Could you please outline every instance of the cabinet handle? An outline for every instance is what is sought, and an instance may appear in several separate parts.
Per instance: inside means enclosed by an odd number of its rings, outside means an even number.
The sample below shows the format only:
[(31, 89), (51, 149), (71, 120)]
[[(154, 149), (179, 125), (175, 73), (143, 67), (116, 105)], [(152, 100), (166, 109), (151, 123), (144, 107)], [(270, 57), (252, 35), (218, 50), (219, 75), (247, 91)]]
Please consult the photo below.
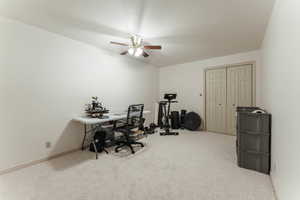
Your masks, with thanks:
[(231, 105), (234, 106), (235, 106), (235, 104)]

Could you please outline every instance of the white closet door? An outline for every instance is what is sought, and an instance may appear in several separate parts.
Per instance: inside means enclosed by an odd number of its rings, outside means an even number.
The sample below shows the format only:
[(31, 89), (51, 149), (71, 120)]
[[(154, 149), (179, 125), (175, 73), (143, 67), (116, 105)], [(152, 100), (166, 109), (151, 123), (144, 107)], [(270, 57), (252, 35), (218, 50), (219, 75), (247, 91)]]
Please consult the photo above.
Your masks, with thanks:
[(221, 69), (206, 70), (206, 74), (206, 123), (207, 129), (208, 131), (224, 133), (226, 132), (226, 68)]
[(243, 66), (229, 67), (227, 70), (227, 132), (230, 134), (235, 135), (236, 133), (236, 107), (241, 106), (251, 106), (253, 105), (252, 100), (252, 93), (253, 95), (252, 88), (252, 65), (241, 65)]

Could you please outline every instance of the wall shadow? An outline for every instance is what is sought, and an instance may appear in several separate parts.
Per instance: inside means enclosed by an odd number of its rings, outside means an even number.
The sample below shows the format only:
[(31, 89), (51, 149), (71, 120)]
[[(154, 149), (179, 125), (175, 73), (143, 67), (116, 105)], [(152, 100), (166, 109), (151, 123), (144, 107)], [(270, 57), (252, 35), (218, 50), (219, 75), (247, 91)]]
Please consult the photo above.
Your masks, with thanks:
[(87, 151), (81, 151), (80, 146), (81, 148), (81, 143), (83, 138), (84, 132), (84, 125), (74, 121), (69, 121), (64, 129), (61, 134), (59, 138), (52, 148), (50, 155), (53, 156), (58, 155), (62, 153), (78, 149), (78, 151), (55, 158), (48, 161), (51, 167), (56, 170), (63, 170), (79, 165), (92, 159), (96, 159), (94, 154)]

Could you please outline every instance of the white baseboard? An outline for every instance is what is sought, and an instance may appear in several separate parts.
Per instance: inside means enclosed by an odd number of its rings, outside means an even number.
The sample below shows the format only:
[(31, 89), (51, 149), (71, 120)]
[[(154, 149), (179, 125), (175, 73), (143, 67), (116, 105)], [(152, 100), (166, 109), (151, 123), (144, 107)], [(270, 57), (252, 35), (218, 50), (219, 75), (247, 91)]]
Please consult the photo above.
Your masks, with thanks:
[(81, 148), (76, 148), (78, 149), (75, 149), (67, 151), (60, 153), (44, 158), (37, 160), (22, 164), (18, 165), (15, 166), (7, 169), (1, 170), (0, 171), (0, 176), (9, 173), (14, 172), (18, 170), (26, 168), (40, 163), (54, 159), (68, 154), (73, 153), (77, 151), (81, 150)]

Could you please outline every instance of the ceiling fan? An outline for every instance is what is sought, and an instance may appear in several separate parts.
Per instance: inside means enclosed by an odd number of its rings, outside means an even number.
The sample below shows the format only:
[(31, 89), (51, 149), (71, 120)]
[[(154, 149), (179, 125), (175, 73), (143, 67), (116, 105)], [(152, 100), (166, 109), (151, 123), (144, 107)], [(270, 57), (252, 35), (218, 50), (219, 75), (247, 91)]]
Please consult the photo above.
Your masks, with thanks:
[(161, 50), (162, 48), (161, 46), (155, 45), (145, 45), (143, 44), (143, 40), (140, 36), (134, 35), (133, 34), (130, 38), (131, 40), (131, 44), (128, 44), (116, 42), (111, 41), (110, 43), (113, 44), (118, 45), (125, 46), (129, 47), (127, 48), (129, 49), (119, 54), (124, 55), (128, 54), (133, 56), (138, 57), (142, 55), (145, 57), (147, 57), (150, 55), (144, 51), (147, 50)]

